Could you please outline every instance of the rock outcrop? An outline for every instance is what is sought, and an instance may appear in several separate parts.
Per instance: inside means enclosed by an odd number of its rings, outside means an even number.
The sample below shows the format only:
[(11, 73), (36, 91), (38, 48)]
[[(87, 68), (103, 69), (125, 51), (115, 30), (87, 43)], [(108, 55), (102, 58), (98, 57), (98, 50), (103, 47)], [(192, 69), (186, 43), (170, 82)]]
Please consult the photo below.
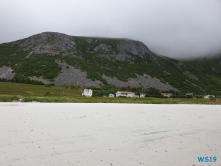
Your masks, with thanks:
[(45, 32), (40, 34), (34, 35), (28, 38), (19, 44), (19, 46), (23, 48), (23, 50), (37, 54), (48, 54), (54, 56), (54, 55), (58, 55), (69, 56), (75, 53), (75, 47), (76, 45), (72, 37), (64, 34), (52, 32)]
[(99, 58), (103, 58), (108, 60), (116, 62), (116, 61), (120, 61), (124, 62), (125, 61), (132, 62), (134, 58), (132, 56), (125, 53), (121, 53), (123, 54), (100, 54), (94, 55)]
[[(45, 32), (38, 34), (30, 37), (24, 40), (19, 43), (19, 46), (25, 51), (31, 52), (35, 54), (48, 54), (53, 56), (57, 55), (68, 56), (73, 56), (77, 54), (79, 50), (76, 49), (77, 44), (75, 41), (75, 37), (60, 33), (52, 32)], [(119, 54), (121, 61), (123, 56), (127, 57), (132, 54), (141, 57), (149, 56), (154, 59), (158, 58), (148, 49), (146, 45), (141, 42), (127, 39), (128, 40), (121, 40), (119, 39), (120, 42), (118, 43), (116, 47), (117, 47), (119, 53), (110, 54), (111, 51), (112, 53), (112, 46), (104, 43), (100, 43), (96, 46), (93, 49), (93, 51), (98, 53), (103, 52), (108, 53), (107, 55), (113, 56), (113, 55), (117, 56)], [(92, 38), (88, 37), (87, 38), (86, 43), (90, 45), (91, 44), (96, 44), (96, 43), (99, 38), (93, 40)]]
[(130, 40), (124, 40), (126, 41), (121, 41), (117, 46), (118, 50), (122, 53), (127, 53), (139, 56), (140, 57), (145, 57), (143, 56), (148, 55), (152, 57), (156, 57), (155, 56), (147, 47), (147, 46), (142, 43), (142, 42)]
[(65, 85), (69, 86), (73, 85), (83, 87), (88, 87), (92, 86), (96, 87), (100, 87), (104, 84), (100, 81), (92, 81), (92, 80), (87, 78), (87, 76), (86, 72), (82, 72), (80, 69), (76, 69), (73, 67), (65, 63), (59, 62), (61, 61), (56, 61), (62, 68), (61, 72), (58, 76), (53, 83), (56, 85), (62, 86)]
[(177, 89), (168, 84), (163, 83), (159, 80), (155, 78), (153, 78), (147, 75), (139, 76), (137, 74), (137, 78), (131, 78), (126, 82), (116, 79), (118, 78), (113, 78), (103, 75), (103, 78), (107, 80), (108, 83), (114, 85), (118, 87), (141, 87), (148, 88), (152, 87), (161, 90), (177, 90)]
[(14, 70), (9, 67), (4, 66), (0, 68), (0, 78), (8, 79), (9, 80), (13, 78), (14, 78), (15, 74), (13, 71)]

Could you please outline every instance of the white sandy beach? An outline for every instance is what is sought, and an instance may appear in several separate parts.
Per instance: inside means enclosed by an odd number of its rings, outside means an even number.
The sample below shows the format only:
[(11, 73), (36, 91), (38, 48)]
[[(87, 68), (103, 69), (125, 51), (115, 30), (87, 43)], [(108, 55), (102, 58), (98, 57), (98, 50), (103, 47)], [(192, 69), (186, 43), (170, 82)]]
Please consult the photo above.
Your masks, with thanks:
[[(193, 166), (202, 166), (207, 165), (221, 166), (221, 106), (209, 105), (162, 105), (128, 104), (103, 104), (99, 103), (91, 104), (78, 104), (26, 103), (0, 103), (0, 166), (72, 166), (76, 165), (83, 166), (113, 165), (118, 166), (135, 166), (139, 165), (152, 166)], [(205, 162), (201, 163), (197, 160), (199, 156), (216, 156), (217, 162)]]

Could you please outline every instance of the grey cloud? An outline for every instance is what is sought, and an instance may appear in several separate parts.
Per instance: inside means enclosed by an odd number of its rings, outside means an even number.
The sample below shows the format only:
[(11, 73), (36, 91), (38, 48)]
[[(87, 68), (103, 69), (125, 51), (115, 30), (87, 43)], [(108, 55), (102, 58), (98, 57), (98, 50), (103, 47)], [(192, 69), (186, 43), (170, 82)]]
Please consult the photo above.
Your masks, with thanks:
[(0, 43), (13, 41), (46, 31), (51, 31), (64, 33), (69, 35), (86, 36), (116, 37), (119, 38), (129, 38), (141, 41), (144, 43), (155, 53), (175, 58), (184, 58), (204, 56), (210, 56), (216, 54), (221, 53), (221, 0), (140, 0), (136, 1), (132, 0), (69, 0), (40, 0), (36, 1), (24, 0), (15, 1), (11, 0), (0, 0)]

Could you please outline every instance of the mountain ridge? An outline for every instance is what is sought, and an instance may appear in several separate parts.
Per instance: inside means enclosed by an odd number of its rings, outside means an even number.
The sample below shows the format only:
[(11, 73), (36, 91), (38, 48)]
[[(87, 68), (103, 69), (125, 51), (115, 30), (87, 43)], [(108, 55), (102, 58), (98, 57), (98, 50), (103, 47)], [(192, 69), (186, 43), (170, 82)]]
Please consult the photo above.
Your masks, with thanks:
[[(40, 81), (46, 84), (51, 83), (58, 85), (89, 87), (89, 86), (100, 87), (107, 85), (112, 85), (118, 87), (141, 87), (148, 88), (152, 87), (162, 90), (202, 91), (200, 92), (219, 91), (221, 83), (220, 79), (221, 65), (220, 57), (208, 60), (203, 59), (189, 60), (178, 60), (163, 56), (159, 56), (150, 51), (146, 45), (139, 41), (128, 39), (72, 36), (55, 32), (43, 32), (23, 39), (12, 42), (0, 44), (0, 79), (8, 79), (6, 76), (6, 67), (10, 75), (15, 74), (9, 80), (31, 80)], [(201, 72), (205, 72), (203, 76)]]

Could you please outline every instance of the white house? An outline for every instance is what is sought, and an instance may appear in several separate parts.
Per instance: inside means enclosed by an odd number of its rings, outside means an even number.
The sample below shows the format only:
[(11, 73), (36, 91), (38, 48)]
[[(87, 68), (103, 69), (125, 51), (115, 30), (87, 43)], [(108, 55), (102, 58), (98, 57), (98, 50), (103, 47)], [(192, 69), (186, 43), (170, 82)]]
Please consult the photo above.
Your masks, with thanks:
[(92, 90), (90, 89), (84, 89), (84, 93), (83, 91), (82, 96), (91, 97), (92, 95)]
[(134, 97), (135, 95), (135, 93), (127, 91), (119, 91), (115, 93), (116, 95), (116, 97), (121, 97), (119, 96), (126, 97)]

